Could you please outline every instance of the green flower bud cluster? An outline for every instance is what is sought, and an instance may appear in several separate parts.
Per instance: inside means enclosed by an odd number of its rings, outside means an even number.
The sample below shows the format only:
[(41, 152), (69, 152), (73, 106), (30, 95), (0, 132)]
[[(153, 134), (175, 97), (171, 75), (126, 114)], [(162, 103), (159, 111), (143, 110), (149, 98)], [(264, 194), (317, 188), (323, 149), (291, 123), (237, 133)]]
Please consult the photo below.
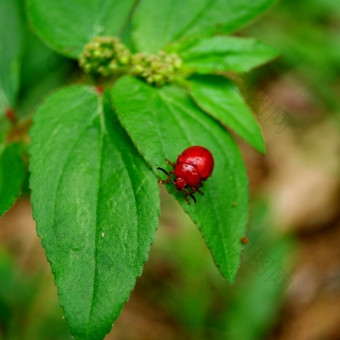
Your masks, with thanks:
[(103, 76), (105, 77), (113, 74), (125, 68), (129, 65), (131, 58), (131, 53), (125, 45), (121, 43), (120, 39), (116, 37), (108, 37), (97, 37), (87, 44), (79, 58), (79, 65), (85, 72), (94, 76)]
[(177, 54), (173, 53), (172, 54), (168, 54), (161, 50), (158, 54), (151, 54), (139, 53), (132, 56), (131, 63), (132, 65), (131, 70), (133, 75), (140, 77), (146, 80), (147, 83), (157, 86), (161, 86), (171, 81), (175, 78), (177, 71), (182, 67), (182, 61)]

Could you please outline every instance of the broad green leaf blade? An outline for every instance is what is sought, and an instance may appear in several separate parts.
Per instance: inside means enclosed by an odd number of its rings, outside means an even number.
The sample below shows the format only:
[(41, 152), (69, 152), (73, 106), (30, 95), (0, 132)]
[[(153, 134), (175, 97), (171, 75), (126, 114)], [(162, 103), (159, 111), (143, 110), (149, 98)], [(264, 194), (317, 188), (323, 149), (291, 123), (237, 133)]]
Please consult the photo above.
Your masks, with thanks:
[(184, 1), (172, 0), (143, 0), (139, 5), (133, 17), (133, 25), (134, 31), (133, 36), (135, 44), (138, 50), (145, 52), (156, 52), (164, 47), (168, 43), (172, 41), (183, 32), (192, 21), (205, 7), (208, 1), (209, 0), (188, 0)]
[(7, 118), (3, 115), (4, 116), (0, 115), (0, 144), (4, 142), (9, 131), (10, 131), (11, 125)]
[(22, 68), (21, 77), (20, 100), (16, 113), (19, 119), (31, 114), (41, 102), (41, 100), (54, 90), (69, 82), (70, 75), (72, 75), (73, 62), (68, 58), (63, 57), (49, 48), (35, 35), (31, 31), (27, 31), (25, 37), (25, 47), (22, 58), (25, 60), (25, 67)]
[(250, 144), (261, 153), (265, 153), (265, 146), (260, 129), (253, 115), (241, 95), (236, 85), (226, 78), (219, 76), (210, 75), (206, 76), (195, 76), (190, 79), (192, 97), (199, 107), (223, 124), (231, 128), (242, 137)]
[(168, 48), (168, 50), (177, 52), (185, 62), (185, 66), (193, 69), (199, 73), (207, 73), (231, 71), (238, 72), (247, 72), (254, 68), (259, 66), (275, 58), (279, 55), (275, 49), (261, 42), (251, 38), (245, 38), (226, 36), (213, 36), (215, 37), (186, 39), (178, 42)]
[(72, 58), (77, 58), (82, 51), (85, 44), (93, 38), (97, 36), (111, 35), (117, 36), (124, 25), (131, 10), (136, 0), (86, 0), (75, 0), (71, 1), (65, 0), (28, 0), (28, 14), (33, 25), (36, 29), (40, 37), (49, 45), (61, 53)]
[(164, 178), (164, 174), (157, 170), (157, 166), (170, 170), (164, 158), (174, 161), (183, 150), (192, 145), (201, 145), (207, 147), (213, 154), (215, 161), (215, 166), (212, 176), (205, 182), (203, 190), (205, 195), (197, 197), (197, 203), (188, 205), (184, 199), (182, 193), (175, 192), (172, 184), (165, 186), (176, 197), (193, 220), (199, 227), (217, 265), (222, 273), (229, 282), (233, 281), (239, 266), (240, 253), (242, 249), (240, 238), (244, 235), (247, 218), (247, 177), (242, 159), (234, 142), (225, 129), (210, 117), (199, 110), (184, 90), (171, 86), (160, 88), (154, 88), (133, 77), (126, 76), (118, 81), (112, 91), (113, 100), (119, 119), (137, 147), (159, 178)]
[(10, 105), (14, 107), (16, 103), (16, 99), (19, 88), (20, 58), (22, 50), (22, 19), (18, 0), (0, 0), (0, 83)]
[(137, 152), (120, 126), (109, 104), (105, 101), (105, 116), (102, 109), (101, 100), (91, 87), (84, 86), (74, 86), (62, 90), (52, 95), (41, 105), (36, 114), (31, 132), (30, 161), (32, 200), (37, 229), (54, 274), (61, 305), (72, 334), (79, 340), (93, 340), (102, 339), (115, 321), (135, 284), (136, 277), (140, 275), (158, 224), (159, 203), (157, 182), (153, 175)]
[(0, 149), (0, 216), (2, 216), (13, 204), (18, 197), (20, 193), (24, 179), (25, 175), (25, 167), (20, 152), (21, 149), (20, 144), (15, 143), (5, 146), (4, 144)]
[(191, 24), (186, 31), (184, 35), (191, 35), (199, 33), (201, 34), (219, 32), (228, 33), (237, 30), (258, 16), (276, 2), (275, 0), (210, 0), (204, 11), (201, 12)]
[(6, 109), (10, 107), (9, 103), (3, 88), (1, 82), (0, 84), (0, 117), (5, 116)]

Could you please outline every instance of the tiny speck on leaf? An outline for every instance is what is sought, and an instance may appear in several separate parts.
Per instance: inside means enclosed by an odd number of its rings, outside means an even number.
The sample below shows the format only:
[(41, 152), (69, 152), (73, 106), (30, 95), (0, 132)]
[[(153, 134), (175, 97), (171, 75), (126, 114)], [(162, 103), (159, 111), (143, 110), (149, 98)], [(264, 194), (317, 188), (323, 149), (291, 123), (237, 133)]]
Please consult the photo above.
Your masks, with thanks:
[(248, 238), (244, 236), (244, 237), (241, 238), (241, 242), (244, 246), (245, 245), (249, 242), (249, 239)]
[(96, 92), (100, 95), (102, 95), (104, 91), (104, 87), (101, 85), (97, 85), (95, 88)]
[(13, 109), (9, 108), (8, 107), (5, 111), (5, 116), (9, 121), (13, 123), (14, 122), (15, 122), (17, 118), (15, 113)]

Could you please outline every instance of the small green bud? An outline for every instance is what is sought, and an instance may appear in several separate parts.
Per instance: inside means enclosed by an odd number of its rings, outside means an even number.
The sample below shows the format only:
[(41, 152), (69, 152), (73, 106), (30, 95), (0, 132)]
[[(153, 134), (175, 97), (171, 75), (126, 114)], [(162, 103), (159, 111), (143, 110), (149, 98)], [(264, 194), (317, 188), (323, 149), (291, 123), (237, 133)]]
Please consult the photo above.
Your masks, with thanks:
[(118, 71), (130, 63), (130, 52), (124, 44), (122, 44), (118, 38), (108, 36), (106, 37), (97, 37), (87, 44), (86, 45), (82, 53), (79, 57), (79, 65), (83, 68), (85, 72), (97, 76), (109, 76)]
[(97, 50), (94, 50), (93, 52), (93, 56), (98, 58), (99, 57), (101, 56), (101, 51)]
[(132, 68), (131, 69), (131, 73), (142, 78), (148, 83), (157, 86), (161, 86), (174, 79), (174, 75), (181, 66), (181, 59), (175, 54), (168, 54), (161, 50), (158, 54), (149, 54), (139, 53), (132, 56), (131, 59)]
[(113, 59), (109, 64), (108, 66), (111, 71), (115, 71), (118, 69), (118, 65), (117, 64)]
[(91, 67), (89, 64), (85, 64), (84, 67), (85, 72), (88, 73), (90, 71)]
[(162, 81), (164, 77), (162, 75), (158, 74), (155, 74), (153, 78), (156, 83), (161, 82)]
[(133, 69), (133, 73), (139, 74), (143, 72), (144, 68), (139, 64), (138, 64), (134, 66)]
[(129, 63), (130, 59), (131, 58), (127, 55), (123, 55), (120, 59), (120, 63), (123, 65), (127, 65)]
[(181, 68), (182, 64), (182, 60), (178, 58), (177, 57), (174, 63), (175, 68), (177, 69)]

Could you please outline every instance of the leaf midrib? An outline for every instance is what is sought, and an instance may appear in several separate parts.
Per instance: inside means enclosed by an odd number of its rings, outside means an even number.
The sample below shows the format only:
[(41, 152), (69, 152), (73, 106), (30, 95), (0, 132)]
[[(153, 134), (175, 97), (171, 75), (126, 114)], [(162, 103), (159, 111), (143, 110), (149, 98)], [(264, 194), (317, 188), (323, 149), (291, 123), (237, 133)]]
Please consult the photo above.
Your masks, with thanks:
[(56, 223), (55, 223), (57, 200), (57, 194), (59, 190), (62, 176), (63, 176), (66, 167), (69, 162), (71, 156), (73, 151), (81, 138), (88, 128), (93, 122), (97, 114), (96, 112), (89, 120), (78, 136), (75, 140), (72, 146), (69, 151), (64, 163), (58, 175), (56, 189), (54, 194), (53, 211), (53, 215), (52, 226), (54, 231), (56, 231)]
[[(95, 226), (94, 249), (94, 259), (95, 259), (94, 263), (92, 293), (91, 298), (90, 309), (88, 318), (89, 322), (91, 322), (94, 305), (95, 296), (97, 295), (96, 283), (97, 281), (98, 272), (97, 268), (98, 248), (97, 243), (98, 245), (98, 221), (99, 219), (98, 214), (99, 202), (99, 198), (101, 187), (102, 176), (103, 166), (103, 150), (104, 138), (106, 133), (100, 124), (99, 134), (100, 132), (99, 149), (99, 173), (97, 185), (96, 205), (95, 218)], [(100, 115), (101, 111), (100, 101), (98, 99), (98, 109), (97, 114)]]

